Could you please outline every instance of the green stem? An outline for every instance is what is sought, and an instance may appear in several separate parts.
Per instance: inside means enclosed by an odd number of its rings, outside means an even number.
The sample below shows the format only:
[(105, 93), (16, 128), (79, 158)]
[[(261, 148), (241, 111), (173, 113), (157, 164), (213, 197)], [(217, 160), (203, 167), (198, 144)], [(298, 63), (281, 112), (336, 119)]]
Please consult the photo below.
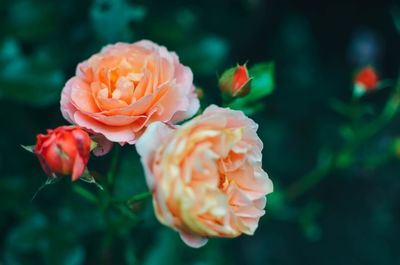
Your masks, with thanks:
[(82, 186), (76, 184), (74, 185), (73, 186), (73, 191), (74, 191), (80, 195), (84, 198), (91, 202), (95, 204), (97, 203), (97, 197), (89, 191), (82, 187)]
[(142, 192), (144, 193), (140, 193), (133, 196), (128, 199), (128, 202), (132, 203), (135, 202), (141, 201), (146, 199), (150, 197), (151, 197), (151, 193), (149, 192)]
[(372, 170), (380, 167), (391, 161), (396, 158), (394, 152), (390, 150), (383, 154), (380, 154), (370, 157), (365, 161), (364, 168)]
[[(320, 182), (331, 173), (330, 172), (337, 168), (341, 168), (348, 167), (353, 162), (350, 158), (353, 153), (364, 143), (380, 131), (391, 122), (399, 111), (400, 107), (400, 80), (399, 80), (394, 92), (387, 102), (382, 112), (377, 119), (363, 126), (358, 113), (352, 115), (352, 126), (356, 132), (356, 137), (346, 144), (338, 151), (333, 154), (332, 158), (321, 164), (317, 164), (317, 166), (308, 173), (288, 187), (285, 194), (285, 198), (289, 201), (292, 201), (301, 196)], [(358, 100), (353, 100), (352, 104), (356, 106), (359, 104)], [(344, 162), (342, 157), (346, 158)]]
[(382, 113), (375, 122), (370, 123), (364, 131), (364, 135), (361, 136), (364, 138), (368, 138), (376, 134), (377, 133), (384, 127), (391, 122), (398, 112), (399, 111), (400, 103), (400, 93), (398, 92), (392, 95), (386, 104), (382, 112)]
[(111, 162), (110, 168), (107, 175), (107, 179), (105, 196), (103, 196), (101, 203), (101, 208), (104, 222), (107, 230), (104, 236), (102, 244), (103, 254), (104, 263), (108, 263), (111, 262), (107, 259), (112, 259), (111, 255), (112, 255), (111, 251), (113, 244), (116, 232), (113, 223), (113, 219), (111, 215), (112, 208), (112, 196), (114, 187), (115, 179), (118, 173), (119, 161), (121, 150), (120, 146), (115, 146), (113, 152), (113, 156)]
[(287, 188), (285, 196), (287, 201), (292, 201), (299, 197), (317, 184), (323, 179), (327, 176), (334, 166), (334, 157), (325, 163), (319, 165), (301, 178), (293, 183)]
[(127, 199), (113, 199), (112, 202), (115, 203), (132, 203), (141, 201), (146, 200), (146, 199), (151, 197), (151, 193), (147, 191), (148, 192), (144, 192), (134, 195)]
[(119, 146), (115, 146), (114, 148), (113, 155), (110, 168), (107, 175), (107, 184), (109, 192), (111, 194), (113, 189), (115, 178), (118, 172), (119, 161), (120, 153), (121, 151)]

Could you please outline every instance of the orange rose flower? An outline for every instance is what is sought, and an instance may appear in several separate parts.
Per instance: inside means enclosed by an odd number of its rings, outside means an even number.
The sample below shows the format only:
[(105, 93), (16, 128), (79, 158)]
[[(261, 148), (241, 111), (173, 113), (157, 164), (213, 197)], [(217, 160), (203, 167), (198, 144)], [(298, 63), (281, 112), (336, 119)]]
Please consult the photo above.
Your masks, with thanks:
[(256, 133), (258, 126), (241, 112), (214, 106), (210, 106), (199, 116), (179, 127), (174, 129), (163, 123), (155, 123), (151, 125), (137, 143), (136, 147), (140, 155), (144, 166), (149, 188), (153, 194), (153, 202), (157, 219), (165, 225), (174, 228), (180, 233), (181, 237), (189, 246), (200, 247), (206, 243), (208, 237), (225, 237), (232, 238), (243, 234), (252, 235), (257, 228), (259, 219), (265, 213), (264, 209), (266, 202), (265, 195), (272, 192), (273, 185), (267, 174), (261, 167), (261, 159), (262, 143)]
[(133, 144), (144, 131), (149, 124), (155, 121), (174, 123), (190, 117), (196, 113), (199, 107), (199, 103), (192, 83), (193, 77), (191, 70), (180, 63), (176, 54), (168, 51), (165, 47), (159, 46), (152, 42), (143, 40), (132, 44), (120, 43), (104, 47), (100, 53), (94, 55), (87, 60), (77, 66), (76, 75), (69, 80), (63, 90), (61, 98), (61, 110), (64, 117), (70, 122), (102, 135), (110, 141), (122, 144), (127, 143)]
[(62, 126), (52, 130), (47, 130), (47, 134), (37, 134), (37, 142), (34, 151), (38, 158), (45, 173), (50, 176), (55, 177), (57, 176), (54, 174), (68, 175), (72, 174), (72, 180), (75, 181), (83, 174), (90, 156), (90, 138), (87, 132), (79, 128), (71, 126)]

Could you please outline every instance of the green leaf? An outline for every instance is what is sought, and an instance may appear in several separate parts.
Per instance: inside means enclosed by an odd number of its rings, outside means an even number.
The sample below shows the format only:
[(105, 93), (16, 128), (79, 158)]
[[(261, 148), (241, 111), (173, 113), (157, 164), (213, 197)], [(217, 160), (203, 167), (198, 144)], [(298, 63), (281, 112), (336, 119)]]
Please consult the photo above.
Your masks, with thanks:
[(20, 145), (22, 148), (29, 152), (34, 153), (34, 151), (35, 145), (31, 145), (27, 146), (23, 145)]
[(59, 181), (61, 179), (58, 177), (53, 173), (53, 176), (47, 178), (47, 179), (38, 189), (34, 194), (31, 200), (31, 202), (32, 202), (40, 191), (48, 185), (49, 185), (53, 184)]
[(274, 64), (270, 62), (271, 63), (261, 63), (255, 65), (249, 69), (249, 74), (253, 79), (252, 83), (251, 90), (248, 96), (247, 95), (248, 100), (252, 101), (257, 100), (272, 93), (274, 89)]
[(104, 188), (97, 182), (96, 181), (93, 176), (92, 176), (87, 168), (86, 168), (83, 174), (79, 179), (85, 182), (96, 185), (100, 190), (104, 190)]
[(361, 84), (355, 84), (353, 88), (353, 95), (355, 98), (359, 98), (363, 96), (367, 92), (365, 86)]

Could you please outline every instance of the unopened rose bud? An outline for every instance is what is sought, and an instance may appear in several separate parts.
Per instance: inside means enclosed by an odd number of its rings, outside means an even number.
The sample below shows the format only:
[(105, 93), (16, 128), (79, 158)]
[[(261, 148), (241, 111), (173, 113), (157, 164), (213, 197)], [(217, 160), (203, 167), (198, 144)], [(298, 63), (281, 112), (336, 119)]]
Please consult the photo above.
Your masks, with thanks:
[(33, 152), (37, 155), (43, 169), (48, 176), (55, 176), (55, 174), (66, 175), (72, 175), (72, 180), (75, 181), (84, 173), (90, 155), (91, 141), (88, 133), (78, 127), (70, 126), (61, 126), (53, 130), (49, 129), (46, 134), (37, 134), (37, 142)]
[(246, 96), (249, 92), (251, 87), (251, 83), (252, 77), (250, 77), (246, 65), (238, 65), (225, 71), (222, 75), (219, 80), (219, 86), (221, 91), (223, 92), (224, 96), (231, 97), (241, 97)]
[(356, 96), (360, 96), (364, 95), (364, 94), (374, 90), (378, 87), (378, 84), (379, 78), (376, 72), (372, 67), (368, 66), (361, 69), (356, 75), (354, 81), (354, 93)]

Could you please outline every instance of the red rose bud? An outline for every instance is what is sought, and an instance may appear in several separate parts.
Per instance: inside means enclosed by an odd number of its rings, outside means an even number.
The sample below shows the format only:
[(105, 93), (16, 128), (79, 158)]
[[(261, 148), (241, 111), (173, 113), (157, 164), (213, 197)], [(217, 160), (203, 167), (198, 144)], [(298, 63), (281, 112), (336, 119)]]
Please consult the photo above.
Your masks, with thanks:
[(378, 84), (379, 78), (376, 72), (372, 67), (368, 66), (361, 69), (356, 75), (354, 81), (354, 94), (358, 96), (361, 96), (366, 93), (372, 91), (376, 89)]
[(77, 127), (69, 126), (61, 126), (53, 130), (49, 129), (46, 134), (37, 134), (37, 142), (34, 151), (38, 158), (45, 173), (50, 176), (54, 176), (55, 174), (68, 175), (72, 175), (72, 180), (75, 181), (81, 176), (85, 170), (90, 154), (90, 150), (91, 140), (87, 132)]
[(224, 95), (230, 97), (241, 97), (245, 96), (249, 93), (251, 86), (251, 82), (252, 78), (249, 75), (246, 65), (238, 65), (225, 71), (222, 75), (219, 80), (219, 86)]

